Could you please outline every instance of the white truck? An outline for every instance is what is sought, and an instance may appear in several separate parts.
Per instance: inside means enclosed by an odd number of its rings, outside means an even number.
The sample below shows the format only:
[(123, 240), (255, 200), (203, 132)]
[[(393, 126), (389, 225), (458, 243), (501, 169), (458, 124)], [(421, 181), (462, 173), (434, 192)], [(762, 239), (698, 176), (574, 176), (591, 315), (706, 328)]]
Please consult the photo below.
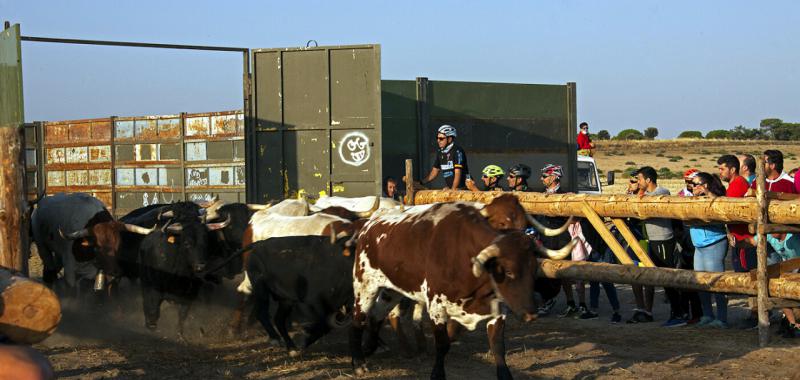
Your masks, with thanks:
[[(583, 194), (602, 194), (602, 187), (599, 174), (595, 160), (591, 157), (582, 155), (578, 155), (577, 166), (577, 192)], [(606, 185), (614, 185), (614, 172), (609, 172)]]

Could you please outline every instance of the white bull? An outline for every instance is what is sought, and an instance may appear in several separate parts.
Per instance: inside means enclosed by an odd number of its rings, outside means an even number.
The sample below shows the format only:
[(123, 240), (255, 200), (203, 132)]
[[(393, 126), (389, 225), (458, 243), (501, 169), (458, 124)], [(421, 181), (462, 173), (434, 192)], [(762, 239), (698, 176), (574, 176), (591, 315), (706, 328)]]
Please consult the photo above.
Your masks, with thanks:
[[(341, 207), (354, 212), (362, 212), (371, 209), (375, 202), (376, 198), (375, 196), (353, 197), (349, 198), (336, 196), (329, 196), (318, 199), (315, 204), (311, 206), (311, 211), (317, 212), (329, 207)], [(399, 202), (388, 197), (381, 197), (379, 202), (378, 209), (398, 209), (403, 205)]]

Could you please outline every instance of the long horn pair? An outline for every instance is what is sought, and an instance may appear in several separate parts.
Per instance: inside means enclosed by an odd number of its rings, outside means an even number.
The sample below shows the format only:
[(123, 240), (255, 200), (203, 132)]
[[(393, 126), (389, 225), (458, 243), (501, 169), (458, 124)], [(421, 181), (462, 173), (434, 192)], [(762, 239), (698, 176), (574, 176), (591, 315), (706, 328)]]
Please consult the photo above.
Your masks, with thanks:
[(566, 223), (564, 225), (557, 229), (548, 228), (539, 222), (529, 214), (526, 214), (526, 218), (528, 222), (545, 236), (557, 236), (565, 232), (568, 228), (574, 221), (574, 217), (570, 216)]
[(206, 226), (209, 231), (219, 230), (224, 228), (228, 226), (231, 222), (231, 217), (229, 213), (225, 221), (221, 222), (213, 223), (206, 223)]
[(375, 201), (371, 209), (367, 211), (363, 212), (355, 212), (355, 215), (360, 218), (369, 218), (373, 213), (379, 209), (380, 205), (381, 197), (376, 195), (375, 200)]
[(546, 256), (547, 258), (555, 260), (561, 260), (565, 258), (570, 255), (575, 245), (580, 243), (580, 238), (574, 238), (565, 246), (558, 250), (549, 249), (539, 245), (538, 244), (536, 248), (538, 252)]
[(480, 277), (484, 273), (485, 267), (486, 262), (492, 258), (498, 257), (500, 254), (500, 247), (496, 244), (491, 244), (491, 245), (483, 249), (476, 257), (472, 258), (473, 265), (472, 270), (474, 277)]
[(89, 236), (89, 232), (88, 229), (84, 229), (76, 231), (66, 234), (59, 228), (59, 234), (63, 239), (68, 240), (74, 240), (82, 238)]
[(139, 234), (143, 235), (147, 235), (152, 232), (155, 231), (156, 227), (150, 228), (150, 229), (136, 225), (132, 224), (125, 223), (124, 226), (125, 230), (129, 231), (130, 232)]

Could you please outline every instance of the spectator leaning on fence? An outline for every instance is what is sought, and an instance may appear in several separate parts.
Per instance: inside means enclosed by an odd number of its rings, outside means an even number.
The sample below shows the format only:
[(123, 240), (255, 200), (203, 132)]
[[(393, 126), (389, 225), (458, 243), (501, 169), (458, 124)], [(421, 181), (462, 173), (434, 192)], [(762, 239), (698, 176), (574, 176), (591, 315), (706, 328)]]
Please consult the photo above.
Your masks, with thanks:
[(690, 168), (684, 172), (683, 178), (685, 183), (685, 187), (678, 192), (678, 196), (683, 197), (691, 197), (693, 194), (693, 184), (692, 179), (698, 172), (698, 170), (694, 168)]
[[(689, 226), (691, 238), (695, 248), (694, 261), (694, 270), (702, 272), (724, 272), (724, 259), (728, 249), (728, 243), (724, 224), (718, 223), (710, 224), (697, 224)], [(720, 328), (727, 328), (727, 298), (725, 294), (719, 293), (714, 294), (717, 309), (715, 314), (711, 304), (711, 292), (699, 292), (700, 301), (703, 311), (703, 315), (697, 325)], [(726, 191), (719, 178), (705, 172), (699, 172), (693, 178), (695, 196), (724, 196)]]
[[(502, 179), (505, 174), (502, 168), (496, 165), (488, 165), (482, 169), (482, 180), (484, 184), (484, 191), (503, 190), (500, 184), (500, 179)], [(474, 192), (482, 191), (475, 185), (475, 183), (470, 177), (466, 181), (466, 185), (468, 189)]]
[(795, 187), (793, 181), (783, 170), (784, 161), (782, 152), (778, 150), (767, 150), (763, 152), (764, 158), (764, 169), (766, 180), (766, 190), (768, 191), (786, 193), (796, 193)]
[[(676, 243), (673, 233), (672, 220), (663, 218), (652, 218), (644, 221), (645, 230), (648, 240), (648, 248), (649, 254), (655, 265), (661, 267), (680, 268), (680, 255), (676, 254)], [(657, 185), (657, 172), (652, 167), (646, 166), (639, 169), (637, 176), (639, 188), (645, 190), (644, 196), (670, 195), (670, 191)], [(670, 318), (661, 326), (668, 327), (674, 327), (686, 325), (685, 313), (682, 305), (680, 292), (674, 288), (665, 288), (665, 292), (670, 303)], [(648, 297), (652, 299), (654, 290), (651, 286), (649, 290), (645, 288)]]
[(756, 177), (755, 170), (755, 157), (749, 154), (745, 154), (738, 157), (740, 164), (740, 175), (745, 178), (748, 184), (752, 186), (754, 182)]

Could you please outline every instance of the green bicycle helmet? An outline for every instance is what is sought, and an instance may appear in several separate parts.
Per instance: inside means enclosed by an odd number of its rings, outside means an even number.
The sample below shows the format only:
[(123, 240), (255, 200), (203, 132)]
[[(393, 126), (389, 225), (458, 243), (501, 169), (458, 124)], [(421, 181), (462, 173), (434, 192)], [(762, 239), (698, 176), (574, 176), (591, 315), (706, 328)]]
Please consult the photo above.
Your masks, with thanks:
[(482, 174), (488, 177), (493, 177), (502, 176), (506, 175), (502, 168), (496, 165), (488, 165), (482, 169)]

